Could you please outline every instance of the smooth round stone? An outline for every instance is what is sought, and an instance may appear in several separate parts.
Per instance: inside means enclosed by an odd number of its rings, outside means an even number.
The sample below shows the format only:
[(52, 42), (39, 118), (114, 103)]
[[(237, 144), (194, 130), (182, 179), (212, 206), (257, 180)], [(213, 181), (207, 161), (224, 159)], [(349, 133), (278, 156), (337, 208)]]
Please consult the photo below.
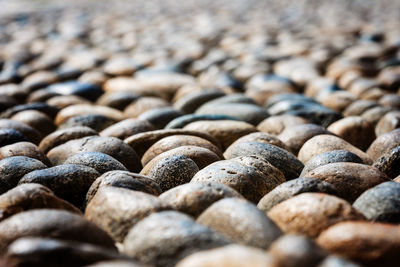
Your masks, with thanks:
[(208, 115), (217, 114), (226, 115), (251, 124), (256, 125), (268, 117), (269, 117), (269, 113), (265, 110), (257, 105), (241, 103), (219, 103), (215, 104), (211, 103), (207, 103), (196, 110), (196, 114), (204, 115)]
[(111, 235), (116, 242), (122, 242), (130, 229), (141, 220), (150, 214), (154, 212), (171, 209), (169, 205), (163, 202), (158, 198), (152, 195), (119, 187), (109, 186), (105, 187), (100, 187), (92, 199), (87, 205), (85, 211), (85, 218), (99, 226)]
[(150, 170), (147, 175), (160, 185), (160, 187), (163, 192), (175, 187), (189, 182), (192, 178), (199, 170), (199, 168), (193, 160), (188, 157), (183, 155), (178, 154), (161, 158)]
[(56, 147), (55, 147), (48, 152), (47, 155), (50, 160), (54, 165), (61, 164), (70, 157), (76, 154), (84, 152), (100, 152), (108, 155), (114, 158), (120, 162), (130, 171), (135, 172), (139, 172), (141, 168), (141, 164), (139, 158), (134, 150), (130, 146), (119, 139), (112, 137), (89, 136), (78, 139), (69, 141)]
[(147, 111), (154, 109), (168, 107), (170, 106), (169, 102), (164, 99), (157, 97), (141, 97), (136, 100), (130, 104), (124, 109), (124, 113), (126, 117), (135, 118)]
[(78, 139), (88, 136), (93, 136), (98, 135), (96, 131), (88, 127), (80, 126), (76, 126), (78, 127), (74, 127), (61, 130), (58, 130), (50, 134), (43, 139), (42, 140), (39, 145), (39, 149), (44, 153), (48, 153), (51, 149), (57, 146), (67, 142), (71, 140)]
[(109, 260), (123, 258), (125, 257), (112, 250), (86, 243), (47, 238), (33, 237), (24, 237), (13, 242), (9, 247), (7, 251), (7, 257), (8, 261), (13, 262), (17, 266), (35, 266), (52, 267), (56, 266), (60, 267), (77, 266), (86, 266), (86, 264), (94, 263), (101, 260)]
[(359, 116), (369, 109), (373, 108), (378, 106), (378, 103), (376, 101), (368, 100), (359, 100), (355, 101), (351, 104), (343, 111), (343, 115), (347, 117), (350, 116)]
[(287, 127), (308, 123), (309, 122), (305, 119), (301, 117), (292, 115), (284, 114), (283, 115), (279, 115), (271, 116), (268, 118), (264, 120), (257, 125), (257, 129), (262, 132), (276, 136), (283, 132)]
[(142, 83), (138, 82), (138, 80), (134, 78), (126, 77), (116, 77), (114, 78), (108, 79), (104, 82), (103, 87), (103, 88), (106, 92), (126, 92), (126, 91), (135, 93), (140, 95), (147, 96), (154, 96), (163, 98), (168, 99), (168, 95), (164, 92), (157, 90), (149, 90), (149, 88), (144, 87)]
[(59, 95), (59, 94), (47, 91), (46, 89), (40, 89), (36, 91), (35, 91), (30, 94), (29, 95), (26, 100), (27, 103), (44, 102), (53, 97)]
[(397, 224), (400, 222), (400, 184), (390, 181), (388, 182), (382, 183), (366, 191), (362, 194), (357, 199), (352, 206), (362, 213), (368, 220), (375, 221), (392, 223)]
[(122, 140), (128, 138), (128, 137), (139, 133), (156, 130), (156, 128), (149, 122), (145, 120), (141, 120), (129, 118), (114, 124), (106, 128), (100, 132), (100, 136), (109, 137), (114, 137), (118, 138)]
[(290, 98), (275, 102), (273, 104), (264, 106), (268, 111), (271, 115), (279, 115), (287, 113), (289, 111), (302, 110), (306, 108), (311, 109), (315, 109), (316, 107), (320, 107), (320, 104), (316, 103), (314, 100), (308, 101), (302, 97), (299, 98), (301, 99), (290, 99)]
[[(3, 94), (1, 94), (0, 97), (0, 113), (16, 105), (18, 105), (18, 103), (16, 99), (14, 97)], [(1, 91), (1, 87), (0, 85), (0, 89)]]
[(120, 58), (112, 58), (107, 61), (103, 66), (104, 73), (114, 76), (130, 76), (135, 72), (141, 67), (133, 60), (128, 58), (122, 57)]
[(220, 144), (219, 141), (209, 134), (202, 132), (180, 129), (167, 129), (163, 130), (158, 130), (145, 132), (133, 135), (125, 139), (124, 142), (131, 146), (137, 153), (141, 158), (145, 152), (155, 143), (163, 138), (174, 135), (188, 135), (197, 136), (201, 138), (205, 139), (209, 141), (215, 145), (220, 148)]
[(94, 101), (103, 94), (103, 91), (101, 87), (97, 85), (89, 83), (85, 83), (76, 81), (70, 81), (66, 82), (53, 84), (45, 89), (46, 90), (52, 93), (55, 93), (61, 95), (75, 95), (89, 100), (90, 101)]
[(389, 177), (394, 179), (395, 178), (400, 174), (400, 146), (396, 146), (386, 153), (384, 154), (374, 162), (373, 166), (377, 168), (382, 172), (389, 176)]
[(348, 260), (334, 255), (331, 255), (327, 257), (322, 261), (320, 263), (317, 267), (361, 267), (361, 265), (355, 263)]
[(40, 161), (46, 165), (51, 167), (51, 164), (48, 158), (39, 149), (35, 144), (28, 142), (20, 142), (5, 146), (4, 146), (0, 148), (0, 159), (3, 159), (16, 156), (23, 156), (39, 160)]
[(117, 171), (110, 171), (99, 176), (92, 184), (87, 192), (86, 196), (85, 207), (95, 195), (99, 189), (108, 186), (119, 187), (131, 190), (138, 191), (157, 196), (162, 192), (160, 187), (157, 182), (150, 178), (146, 176), (126, 171), (115, 170)]
[(207, 115), (208, 114), (203, 115), (195, 114), (188, 114), (186, 115), (180, 116), (170, 121), (164, 128), (167, 129), (177, 129), (182, 128), (189, 124), (193, 122), (199, 121), (210, 120), (210, 121), (217, 120), (232, 120), (236, 121), (237, 119), (230, 116), (217, 114), (213, 114)]
[(22, 86), (30, 91), (34, 91), (36, 89), (42, 88), (47, 86), (57, 81), (57, 77), (56, 76), (53, 72), (47, 71), (37, 71), (25, 77), (22, 83)]
[(48, 104), (52, 106), (56, 107), (60, 110), (69, 106), (81, 104), (90, 104), (92, 103), (88, 100), (82, 97), (80, 97), (73, 95), (62, 95), (58, 96), (55, 96), (50, 98), (45, 102)]
[(256, 105), (256, 102), (251, 98), (243, 94), (239, 93), (235, 93), (231, 94), (228, 94), (226, 95), (207, 102), (205, 105), (212, 104), (212, 105), (227, 104), (249, 104)]
[(339, 196), (352, 203), (365, 191), (379, 184), (390, 180), (389, 177), (374, 167), (362, 164), (347, 162), (339, 162), (335, 163), (332, 163), (318, 167), (308, 173), (305, 174), (305, 177), (315, 178), (332, 184), (337, 190)]
[(362, 264), (368, 266), (397, 266), (400, 256), (398, 252), (400, 248), (400, 229), (398, 225), (394, 225), (381, 223), (361, 222), (342, 222), (330, 227), (318, 237), (317, 242), (320, 246), (332, 253)]
[(242, 143), (238, 143), (231, 146), (225, 151), (224, 156), (227, 159), (231, 159), (236, 157), (245, 156), (255, 156), (260, 158), (268, 162), (279, 170), (284, 174), (286, 180), (290, 180), (299, 177), (300, 173), (304, 166), (294, 155), (287, 151), (283, 149), (273, 145), (263, 143), (255, 142), (244, 142)]
[(161, 194), (159, 198), (163, 201), (170, 204), (175, 210), (185, 213), (194, 217), (195, 218), (198, 216), (206, 209), (215, 202), (221, 199), (226, 198), (243, 198), (243, 196), (233, 189), (223, 184), (218, 183), (214, 182), (192, 182), (177, 186)]
[(298, 154), (299, 160), (305, 164), (313, 157), (316, 155), (327, 152), (335, 150), (346, 150), (350, 152), (355, 154), (361, 158), (364, 164), (368, 164), (369, 166), (373, 162), (370, 156), (361, 150), (344, 140), (338, 137), (331, 135), (319, 135), (315, 136), (304, 143)]
[(38, 144), (42, 138), (41, 134), (38, 131), (24, 123), (15, 120), (7, 119), (0, 119), (0, 129), (6, 129), (4, 130), (11, 129), (17, 131), (23, 135), (27, 140), (20, 140), (23, 141), (29, 141), (35, 144)]
[(106, 117), (115, 122), (125, 119), (125, 115), (120, 111), (116, 109), (105, 106), (93, 105), (81, 104), (76, 105), (72, 105), (62, 109), (57, 115), (55, 119), (55, 125), (61, 125), (69, 119), (73, 117), (84, 115), (101, 115)]
[(145, 165), (140, 174), (148, 175), (149, 173), (159, 161), (164, 159), (166, 157), (170, 157), (178, 155), (183, 155), (189, 158), (195, 162), (199, 169), (202, 169), (207, 166), (214, 162), (221, 160), (219, 156), (210, 150), (208, 149), (196, 146), (182, 146), (175, 148), (168, 151), (160, 154), (153, 159)]
[(287, 127), (277, 136), (285, 145), (289, 147), (289, 151), (293, 151), (293, 154), (296, 155), (306, 141), (310, 139), (315, 136), (323, 134), (332, 134), (327, 130), (321, 126), (313, 124), (301, 124)]
[(383, 134), (377, 137), (373, 143), (370, 146), (367, 151), (367, 153), (374, 161), (378, 160), (381, 156), (387, 153), (392, 149), (400, 145), (400, 129), (399, 129)]
[(0, 194), (5, 192), (16, 186), (21, 178), (26, 174), (32, 171), (47, 168), (47, 166), (39, 160), (23, 156), (13, 156), (15, 157), (10, 157), (0, 160), (0, 183), (1, 185), (0, 190)]
[(224, 184), (234, 189), (243, 195), (247, 199), (255, 203), (274, 188), (280, 183), (279, 177), (277, 178), (274, 172), (268, 176), (255, 167), (245, 165), (239, 162), (230, 160), (224, 160), (213, 163), (202, 169), (192, 178), (191, 182), (216, 182)]
[(50, 117), (55, 119), (55, 117), (59, 111), (57, 107), (49, 105), (49, 104), (41, 102), (36, 102), (38, 103), (31, 103), (18, 105), (6, 110), (6, 111), (2, 112), (0, 116), (2, 118), (10, 118), (17, 113), (22, 111), (29, 110), (36, 110), (44, 113)]
[(98, 114), (83, 114), (85, 115), (80, 115), (72, 117), (68, 119), (58, 126), (58, 130), (66, 129), (74, 127), (88, 127), (96, 131), (97, 132), (99, 132), (112, 125), (118, 121), (116, 121), (106, 116)]
[(79, 82), (93, 84), (101, 86), (107, 81), (109, 77), (104, 73), (102, 71), (94, 70), (92, 71), (87, 71), (82, 74), (78, 79)]
[(376, 138), (374, 126), (367, 121), (361, 117), (357, 116), (351, 116), (339, 120), (331, 124), (327, 129), (329, 131), (353, 145), (361, 150), (365, 151), (369, 146)]
[(99, 152), (82, 152), (84, 153), (79, 153), (72, 156), (67, 159), (63, 164), (75, 164), (84, 165), (93, 168), (101, 174), (109, 171), (116, 170), (120, 170), (127, 171), (123, 164), (118, 161), (114, 158), (106, 154)]
[(224, 93), (218, 90), (201, 90), (201, 91), (189, 93), (178, 99), (174, 104), (174, 108), (180, 110), (184, 113), (188, 114), (190, 113), (194, 113), (199, 107), (205, 103), (209, 102), (211, 100), (224, 96)]
[(273, 257), (277, 260), (279, 266), (295, 267), (298, 266), (315, 266), (325, 258), (328, 253), (320, 247), (312, 240), (306, 237), (306, 236), (290, 234), (291, 235), (283, 235), (272, 244), (269, 251)]
[(169, 122), (178, 117), (182, 115), (183, 115), (183, 113), (171, 107), (163, 107), (161, 108), (157, 108), (146, 111), (140, 114), (137, 118), (140, 120), (144, 120), (149, 122), (153, 125), (158, 129), (163, 129)]
[(65, 164), (49, 168), (39, 170), (35, 170), (26, 174), (20, 179), (19, 184), (30, 183), (36, 183), (44, 185), (50, 189), (59, 197), (68, 201), (78, 207), (81, 207), (87, 192), (92, 183), (93, 183), (100, 174), (94, 169), (87, 166), (72, 164)]
[(224, 158), (219, 148), (217, 147), (209, 141), (200, 137), (189, 135), (173, 135), (164, 138), (158, 141), (151, 146), (142, 157), (141, 161), (144, 166), (154, 158), (160, 154), (175, 148), (182, 146), (196, 146), (205, 148), (210, 150), (216, 154), (221, 158)]
[(12, 144), (19, 142), (27, 141), (26, 137), (19, 132), (19, 131), (12, 129), (0, 129), (0, 147), (6, 146)]
[(327, 127), (334, 122), (342, 118), (342, 114), (338, 112), (322, 106), (314, 105), (315, 106), (308, 107), (306, 106), (298, 110), (289, 110), (286, 114), (303, 117), (304, 118), (308, 120), (309, 122), (320, 125), (325, 128)]
[(197, 222), (217, 231), (223, 234), (232, 240), (240, 244), (265, 249), (267, 249), (273, 241), (279, 237), (282, 233), (280, 229), (261, 211), (253, 204), (245, 200), (237, 198), (226, 198), (216, 202), (209, 207), (197, 218)]
[(128, 255), (135, 258), (144, 263), (156, 266), (174, 266), (178, 261), (195, 252), (214, 248), (226, 245), (232, 243), (220, 234), (204, 226), (197, 223), (190, 217), (181, 213), (174, 211), (165, 211), (153, 214), (137, 223), (129, 232), (124, 241), (124, 252)]
[(231, 146), (234, 146), (235, 144), (247, 142), (256, 142), (268, 144), (276, 146), (291, 152), (290, 148), (277, 137), (263, 132), (254, 132), (256, 133), (251, 133), (244, 136), (236, 140)]
[(34, 183), (25, 184), (19, 185), (0, 195), (0, 221), (12, 216), (15, 214), (29, 210), (38, 209), (55, 209), (66, 210), (75, 213), (80, 214), (80, 211), (74, 206), (66, 201), (55, 196), (53, 192), (48, 188), (42, 185)]
[(400, 96), (396, 94), (386, 94), (379, 99), (379, 104), (386, 107), (398, 109), (400, 108)]
[(321, 153), (314, 156), (309, 160), (308, 160), (303, 169), (300, 175), (300, 177), (305, 177), (306, 174), (318, 167), (329, 164), (329, 163), (344, 162), (351, 162), (358, 163), (362, 164), (363, 162), (361, 158), (355, 154), (346, 150), (333, 150), (327, 152)]
[(120, 110), (124, 110), (128, 105), (140, 98), (140, 95), (137, 94), (132, 92), (127, 91), (125, 92), (121, 91), (123, 92), (107, 92), (100, 96), (96, 102), (98, 105), (106, 106)]
[(3, 254), (11, 243), (21, 237), (30, 237), (34, 236), (55, 238), (63, 240), (67, 240), (78, 241), (96, 245), (115, 250), (114, 242), (109, 236), (109, 235), (96, 225), (87, 221), (81, 216), (70, 212), (52, 209), (38, 209), (19, 213), (4, 220), (0, 224), (0, 252)]
[(286, 233), (292, 233), (305, 235), (311, 238), (316, 238), (319, 234), (330, 226), (342, 221), (351, 220), (363, 220), (364, 216), (351, 206), (349, 203), (342, 199), (334, 196), (322, 193), (302, 193), (302, 194), (295, 196), (276, 205), (268, 211), (267, 215), (272, 220)]
[(390, 132), (398, 128), (400, 128), (400, 111), (392, 111), (387, 113), (381, 118), (380, 118), (375, 128), (375, 132), (377, 136)]
[(203, 132), (207, 133), (217, 139), (222, 145), (224, 150), (228, 147), (235, 141), (239, 138), (250, 133), (257, 132), (257, 130), (255, 127), (248, 123), (240, 121), (222, 120), (217, 120), (215, 121), (199, 121), (193, 122), (185, 126), (184, 129), (187, 130)]
[(24, 123), (38, 131), (43, 137), (49, 134), (55, 130), (56, 128), (55, 124), (54, 124), (52, 119), (42, 112), (34, 110), (27, 110), (18, 113), (11, 117), (12, 120), (15, 120)]
[(361, 117), (369, 122), (375, 126), (384, 115), (392, 110), (391, 108), (379, 106), (377, 106), (367, 110), (360, 115)]
[(277, 265), (276, 260), (270, 255), (263, 250), (252, 247), (244, 246), (234, 244), (236, 245), (229, 245), (219, 248), (212, 249), (191, 254), (179, 262), (176, 266), (179, 267), (202, 267), (206, 266), (211, 267), (219, 267), (223, 266), (225, 267), (229, 266), (236, 267), (242, 266), (265, 267), (276, 267)]
[(354, 96), (354, 95), (347, 91), (342, 90), (338, 90), (333, 92), (321, 93), (317, 95), (316, 100), (324, 106), (328, 108), (332, 109), (336, 111), (341, 112), (352, 103), (358, 99)]
[(275, 206), (280, 203), (291, 198), (300, 194), (308, 192), (312, 192), (323, 193), (333, 195), (337, 195), (338, 193), (333, 185), (329, 183), (317, 179), (309, 178), (297, 178), (290, 181), (284, 182), (276, 187), (270, 192), (265, 195), (258, 203), (257, 207), (266, 213)]

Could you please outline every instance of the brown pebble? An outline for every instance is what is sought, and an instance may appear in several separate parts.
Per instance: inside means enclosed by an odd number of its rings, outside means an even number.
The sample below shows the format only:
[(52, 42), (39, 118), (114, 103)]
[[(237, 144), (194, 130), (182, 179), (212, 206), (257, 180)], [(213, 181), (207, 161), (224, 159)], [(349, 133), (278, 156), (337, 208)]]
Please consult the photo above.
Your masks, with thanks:
[(285, 233), (292, 233), (305, 235), (312, 238), (316, 237), (324, 230), (330, 226), (339, 222), (349, 220), (360, 220), (364, 219), (364, 216), (356, 210), (346, 201), (337, 197), (321, 193), (303, 193), (282, 202), (273, 207), (267, 214), (269, 218), (273, 220)]
[(6, 119), (0, 119), (0, 129), (12, 129), (16, 130), (22, 134), (24, 136), (31, 142), (35, 144), (39, 144), (43, 136), (41, 135), (39, 131), (38, 131), (32, 127), (22, 122), (16, 120)]
[(39, 132), (40, 132), (41, 136), (45, 137), (56, 129), (56, 127), (54, 124), (52, 119), (42, 112), (34, 110), (27, 110), (15, 114), (10, 118), (13, 120), (19, 121), (26, 124), (30, 126)]
[(390, 132), (398, 128), (400, 128), (400, 111), (392, 111), (387, 113), (381, 118), (380, 118), (375, 128), (375, 132), (377, 136)]
[(269, 144), (274, 145), (281, 148), (291, 152), (290, 148), (283, 142), (277, 137), (273, 135), (262, 132), (254, 132), (256, 133), (251, 133), (244, 136), (236, 140), (232, 145), (237, 144), (243, 142), (256, 142)]
[(159, 211), (171, 209), (169, 205), (163, 202), (155, 196), (141, 192), (118, 187), (108, 186), (99, 188), (99, 189), (87, 206), (85, 212), (85, 218), (90, 221), (98, 225), (112, 236), (115, 241), (119, 242), (123, 241), (129, 230), (142, 219), (151, 213)]
[(373, 143), (370, 146), (367, 151), (367, 153), (371, 158), (371, 159), (375, 161), (384, 154), (388, 152), (395, 147), (399, 145), (400, 145), (400, 129), (396, 129), (388, 133), (383, 134), (377, 137)]
[(400, 254), (398, 253), (400, 250), (400, 229), (398, 225), (394, 225), (381, 223), (361, 222), (342, 222), (330, 227), (318, 237), (317, 242), (320, 246), (333, 253), (362, 264), (366, 266), (397, 266), (400, 259)]
[(129, 104), (124, 110), (125, 117), (126, 116), (131, 118), (135, 118), (147, 111), (158, 108), (169, 107), (170, 105), (167, 101), (161, 98), (155, 97), (142, 97)]
[(51, 166), (50, 160), (47, 157), (35, 144), (28, 142), (20, 142), (5, 146), (4, 146), (0, 148), (0, 158), (3, 159), (10, 157), (17, 156), (25, 156), (27, 157), (36, 159), (48, 166)]
[(60, 109), (66, 108), (66, 107), (74, 105), (91, 104), (89, 103), (91, 102), (86, 99), (85, 98), (74, 95), (63, 95), (59, 96), (55, 96), (47, 100), (46, 103), (52, 106), (58, 107)]
[(118, 138), (122, 140), (127, 138), (128, 137), (139, 133), (151, 131), (156, 130), (156, 129), (152, 124), (145, 120), (143, 120), (133, 119), (129, 118), (114, 124), (108, 127), (100, 132), (100, 136), (109, 137), (114, 137)]

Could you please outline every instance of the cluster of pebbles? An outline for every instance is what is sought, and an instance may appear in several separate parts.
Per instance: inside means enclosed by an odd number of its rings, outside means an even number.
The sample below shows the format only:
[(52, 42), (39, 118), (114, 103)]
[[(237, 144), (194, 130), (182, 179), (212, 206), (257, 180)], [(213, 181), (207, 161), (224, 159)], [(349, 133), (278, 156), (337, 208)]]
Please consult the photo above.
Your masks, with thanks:
[(325, 267), (348, 266), (399, 266), (400, 255), (400, 2), (387, 0), (373, 1), (194, 1), (0, 1), (0, 266), (109, 266), (122, 267), (155, 266), (202, 267), (224, 266)]

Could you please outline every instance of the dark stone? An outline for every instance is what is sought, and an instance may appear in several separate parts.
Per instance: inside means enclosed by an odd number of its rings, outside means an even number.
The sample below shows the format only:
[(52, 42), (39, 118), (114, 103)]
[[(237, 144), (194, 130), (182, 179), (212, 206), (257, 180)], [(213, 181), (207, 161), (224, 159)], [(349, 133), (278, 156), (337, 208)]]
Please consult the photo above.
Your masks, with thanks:
[(0, 114), (1, 119), (2, 118), (9, 118), (16, 114), (17, 113), (26, 110), (36, 110), (44, 113), (53, 119), (54, 119), (57, 114), (59, 110), (58, 108), (47, 104), (42, 102), (37, 102), (35, 103), (23, 104), (15, 106), (6, 110)]
[(220, 97), (226, 95), (222, 92), (217, 90), (201, 90), (203, 91), (193, 92), (188, 94), (184, 96), (174, 103), (174, 107), (179, 110), (180, 110), (184, 113), (188, 113), (186, 114), (192, 113), (198, 108), (205, 103), (209, 101)]
[(374, 162), (373, 166), (377, 168), (388, 176), (393, 179), (397, 177), (400, 173), (400, 146), (396, 146), (381, 156)]
[[(42, 137), (40, 133), (35, 129), (28, 125), (22, 122), (16, 121), (18, 120), (6, 119), (0, 119), (0, 129), (13, 129), (19, 132), (20, 133), (31, 142), (35, 144), (37, 144), (41, 141)], [(27, 141), (25, 140), (20, 140), (23, 141)]]
[(25, 136), (20, 133), (19, 131), (12, 129), (6, 129), (2, 128), (4, 129), (0, 129), (0, 147), (1, 147), (19, 142), (28, 141)]
[(165, 107), (161, 108), (157, 108), (146, 111), (138, 116), (138, 119), (142, 120), (146, 120), (156, 127), (158, 129), (162, 129), (172, 120), (182, 115), (183, 115), (183, 113), (173, 108), (169, 107)]
[(101, 87), (97, 85), (88, 83), (84, 83), (76, 81), (70, 81), (66, 82), (53, 84), (46, 88), (47, 91), (61, 95), (76, 95), (87, 99), (91, 101), (94, 101), (104, 93)]
[(225, 115), (217, 114), (211, 114), (207, 115), (207, 114), (202, 115), (198, 114), (188, 114), (186, 115), (180, 116), (170, 121), (165, 127), (165, 129), (177, 129), (185, 127), (186, 125), (196, 121), (209, 120), (239, 120), (235, 118), (234, 117)]
[(68, 119), (64, 122), (58, 127), (59, 130), (82, 126), (84, 127), (88, 127), (98, 132), (99, 132), (112, 125), (117, 121), (103, 115), (97, 114), (85, 114), (83, 115), (75, 116)]
[(353, 207), (360, 211), (367, 219), (373, 221), (386, 222), (396, 224), (400, 223), (400, 184), (395, 182), (390, 181), (388, 182), (382, 183), (366, 191), (358, 197), (356, 201), (353, 203)]
[(97, 101), (97, 104), (100, 105), (106, 106), (120, 110), (124, 110), (127, 106), (140, 97), (140, 95), (136, 94), (137, 93), (127, 91), (127, 92), (122, 91), (120, 92), (112, 92), (103, 94)]
[(65, 164), (45, 169), (33, 171), (23, 176), (19, 182), (19, 184), (28, 183), (38, 183), (48, 187), (59, 197), (68, 201), (78, 207), (81, 207), (85, 198), (87, 192), (92, 183), (93, 183), (100, 174), (94, 169), (87, 166), (72, 164)]
[(123, 164), (118, 161), (114, 158), (106, 154), (99, 152), (82, 152), (84, 153), (79, 153), (72, 156), (67, 159), (63, 164), (75, 164), (84, 165), (93, 168), (101, 174), (109, 171), (116, 170), (122, 170), (127, 171)]

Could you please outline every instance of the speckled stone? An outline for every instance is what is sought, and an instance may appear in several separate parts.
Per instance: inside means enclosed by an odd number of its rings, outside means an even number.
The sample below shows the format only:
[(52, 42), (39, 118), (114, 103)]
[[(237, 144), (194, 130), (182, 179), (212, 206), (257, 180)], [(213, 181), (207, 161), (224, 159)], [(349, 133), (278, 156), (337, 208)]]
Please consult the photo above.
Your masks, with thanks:
[(302, 266), (315, 266), (325, 258), (328, 253), (320, 247), (312, 240), (304, 236), (291, 234), (282, 236), (273, 243), (272, 244), (269, 251), (273, 257), (277, 260), (279, 266), (291, 267)]
[(273, 173), (268, 176), (257, 168), (252, 166), (248, 166), (240, 162), (231, 160), (224, 160), (213, 163), (196, 173), (191, 182), (207, 182), (212, 181), (224, 184), (231, 187), (243, 195), (247, 199), (255, 203), (262, 197), (274, 188), (281, 183), (280, 177), (275, 176), (276, 173)]
[(248, 142), (256, 142), (269, 144), (274, 145), (281, 148), (291, 152), (291, 149), (283, 142), (277, 137), (273, 135), (262, 132), (254, 132), (256, 133), (251, 133), (244, 136), (236, 140), (232, 145), (232, 146), (239, 143)]
[(63, 164), (75, 164), (84, 165), (93, 168), (101, 174), (109, 171), (116, 170), (122, 170), (127, 171), (123, 164), (118, 161), (114, 158), (106, 154), (99, 152), (82, 152), (84, 153), (79, 153), (72, 156), (67, 159)]
[(71, 204), (55, 196), (53, 192), (45, 186), (38, 184), (34, 183), (30, 184), (23, 184), (15, 187), (0, 196), (0, 221), (1, 221), (18, 213), (29, 210), (36, 209), (56, 209), (65, 210), (79, 214), (81, 214), (79, 210)]
[(305, 177), (305, 175), (311, 171), (316, 168), (330, 163), (341, 162), (349, 162), (360, 163), (362, 164), (363, 162), (361, 158), (355, 154), (346, 150), (333, 150), (327, 152), (321, 153), (314, 156), (309, 160), (308, 160), (303, 169), (300, 175), (300, 177)]
[(390, 180), (389, 177), (374, 167), (362, 164), (347, 162), (338, 162), (321, 166), (304, 175), (307, 177), (314, 178), (331, 183), (337, 189), (339, 196), (350, 202), (354, 201), (365, 191), (379, 184)]
[(353, 205), (356, 209), (362, 213), (368, 220), (398, 224), (400, 221), (400, 184), (391, 181), (387, 181), (389, 182), (382, 183), (366, 191), (357, 198)]
[(160, 154), (175, 148), (182, 146), (196, 146), (205, 148), (210, 150), (216, 154), (221, 158), (223, 158), (222, 151), (217, 147), (209, 141), (200, 137), (189, 135), (172, 135), (159, 140), (150, 147), (142, 157), (141, 161), (144, 166), (154, 158)]
[(400, 175), (400, 146), (396, 146), (381, 156), (374, 162), (373, 166), (377, 168), (382, 172), (389, 176), (390, 178), (394, 178)]
[(318, 236), (317, 243), (330, 252), (343, 257), (360, 263), (365, 266), (397, 266), (400, 256), (398, 252), (400, 249), (400, 229), (398, 225), (385, 224), (381, 223), (359, 222), (343, 222), (332, 226)]
[(245, 246), (239, 245), (233, 244), (235, 245), (229, 245), (219, 248), (212, 249), (191, 254), (179, 262), (176, 266), (179, 267), (230, 267), (234, 266), (271, 267), (278, 267), (276, 260), (271, 255), (267, 253), (263, 250), (252, 247)]
[(223, 198), (229, 198), (233, 197), (238, 198), (243, 198), (243, 196), (233, 189), (223, 184), (218, 183), (214, 182), (192, 182), (177, 186), (165, 192), (160, 195), (160, 199), (171, 205), (174, 209), (192, 216), (196, 218), (200, 214), (213, 203)]
[(383, 134), (377, 137), (373, 143), (370, 146), (367, 151), (367, 154), (375, 161), (383, 155), (388, 152), (395, 147), (400, 145), (400, 129), (396, 129), (388, 133)]
[(216, 202), (209, 207), (198, 217), (197, 222), (213, 229), (225, 235), (230, 239), (240, 244), (266, 249), (270, 246), (270, 244), (282, 234), (281, 230), (261, 211), (252, 203), (242, 199), (236, 198), (226, 198)]
[(47, 155), (50, 160), (54, 165), (61, 164), (70, 157), (76, 154), (84, 152), (99, 152), (104, 153), (114, 158), (123, 164), (129, 171), (138, 172), (141, 168), (141, 164), (139, 159), (136, 153), (130, 146), (119, 139), (111, 137), (88, 136), (78, 139), (69, 141), (56, 147), (55, 147), (48, 152)]
[(12, 157), (8, 157), (4, 159), (0, 160), (0, 183), (1, 185), (0, 190), (0, 194), (1, 194), (11, 189), (16, 186), (21, 178), (26, 174), (32, 171), (47, 168), (47, 166), (39, 160), (23, 156), (16, 156)]
[(137, 223), (129, 232), (124, 241), (124, 252), (146, 264), (151, 264), (155, 266), (163, 266), (167, 267), (174, 266), (180, 260), (192, 253), (203, 250), (210, 249), (226, 245), (232, 243), (220, 234), (208, 228), (197, 223), (187, 215), (174, 211), (157, 212), (151, 215)]
[(115, 241), (122, 242), (130, 229), (137, 223), (145, 217), (154, 212), (171, 209), (169, 205), (163, 202), (155, 196), (141, 192), (118, 187), (109, 186), (100, 188), (86, 207), (85, 214), (86, 219), (98, 225), (112, 236)]
[(276, 146), (268, 144), (256, 142), (243, 142), (230, 146), (224, 153), (224, 157), (227, 159), (231, 159), (235, 157), (244, 156), (256, 156), (270, 163), (284, 174), (286, 180), (290, 180), (299, 177), (300, 173), (304, 166), (294, 155), (287, 151)]
[(268, 217), (274, 221), (285, 233), (292, 233), (305, 235), (312, 238), (316, 237), (324, 230), (330, 226), (342, 221), (351, 220), (360, 220), (364, 219), (364, 216), (351, 206), (349, 203), (342, 199), (334, 196), (322, 193), (302, 193), (302, 194), (295, 196), (276, 205), (267, 213)]
[(0, 159), (4, 159), (9, 157), (20, 156), (24, 156), (35, 159), (39, 160), (47, 166), (51, 166), (51, 164), (49, 160), (44, 154), (35, 144), (28, 142), (19, 142), (10, 145), (4, 146), (0, 148)]
[(310, 178), (297, 178), (290, 181), (285, 182), (281, 184), (276, 187), (270, 192), (263, 197), (258, 203), (257, 207), (261, 210), (267, 213), (269, 210), (278, 204), (297, 195), (308, 192), (317, 192), (324, 193), (332, 195), (337, 195), (338, 193), (333, 185), (329, 183), (316, 179)]
[(193, 160), (188, 157), (181, 154), (176, 154), (178, 155), (167, 156), (160, 159), (151, 169), (148, 173), (148, 176), (158, 183), (160, 187), (163, 192), (175, 187), (189, 182), (192, 178), (199, 170), (199, 168)]
[(59, 197), (68, 201), (78, 207), (81, 207), (85, 198), (87, 191), (91, 185), (100, 174), (94, 169), (86, 166), (74, 164), (65, 164), (49, 168), (33, 171), (26, 174), (20, 179), (19, 184), (30, 183), (36, 183), (44, 185), (50, 189)]
[(309, 123), (307, 120), (301, 117), (292, 115), (284, 114), (283, 115), (279, 115), (271, 116), (268, 118), (262, 121), (257, 125), (257, 129), (261, 131), (262, 132), (273, 135), (278, 135), (281, 133), (288, 127), (302, 124)]
[[(22, 212), (8, 218), (0, 223), (0, 252), (3, 254), (11, 243), (19, 238), (31, 236), (46, 237), (51, 237), (64, 240), (68, 240), (79, 241), (97, 245), (111, 249), (115, 249), (114, 243), (107, 233), (94, 224), (89, 222), (79, 215), (66, 211), (50, 209), (39, 209)], [(28, 221), (31, 223), (26, 223)]]
[(108, 186), (120, 187), (136, 191), (139, 191), (157, 196), (162, 193), (160, 186), (152, 179), (146, 176), (126, 171), (117, 170), (107, 172), (98, 177), (92, 184), (89, 189), (86, 195), (85, 206), (90, 202), (100, 188)]

